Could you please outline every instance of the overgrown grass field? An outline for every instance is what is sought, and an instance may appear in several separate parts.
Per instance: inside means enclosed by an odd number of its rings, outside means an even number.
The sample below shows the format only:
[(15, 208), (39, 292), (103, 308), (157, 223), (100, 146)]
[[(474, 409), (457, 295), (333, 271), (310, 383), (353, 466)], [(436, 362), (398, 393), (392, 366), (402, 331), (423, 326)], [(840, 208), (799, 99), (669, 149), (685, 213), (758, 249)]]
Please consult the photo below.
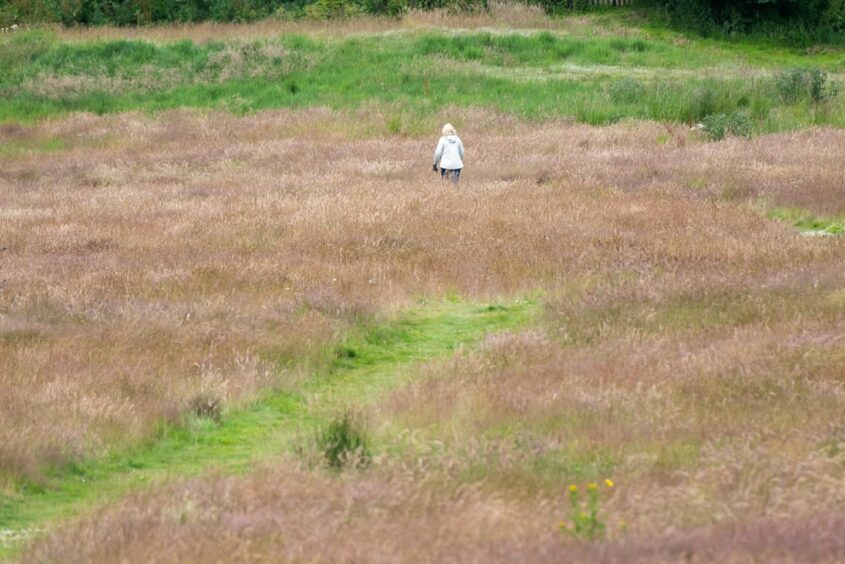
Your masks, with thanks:
[[(246, 560), (413, 561), (836, 561), (845, 558), (845, 380), (845, 168), (840, 52), (805, 53), (693, 38), (641, 26), (634, 13), (554, 20), (525, 7), (499, 6), (481, 15), (412, 14), (399, 21), (368, 19), (323, 25), (266, 22), (253, 25), (27, 30), (0, 38), (0, 559), (49, 562)], [(457, 187), (431, 173), (431, 151), (445, 121), (454, 122), (466, 147), (466, 168)]]

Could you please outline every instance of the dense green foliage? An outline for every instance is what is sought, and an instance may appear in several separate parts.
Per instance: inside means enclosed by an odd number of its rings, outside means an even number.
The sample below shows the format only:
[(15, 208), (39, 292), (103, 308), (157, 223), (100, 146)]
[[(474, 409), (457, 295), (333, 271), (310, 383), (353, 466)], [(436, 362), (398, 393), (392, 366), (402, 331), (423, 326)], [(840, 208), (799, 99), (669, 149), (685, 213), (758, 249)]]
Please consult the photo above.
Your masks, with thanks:
[(24, 22), (58, 22), (67, 25), (81, 24), (86, 25), (133, 25), (163, 22), (194, 22), (210, 20), (224, 22), (251, 21), (269, 17), (295, 18), (304, 16), (320, 19), (349, 16), (363, 13), (397, 15), (410, 8), (426, 9), (447, 7), (463, 10), (484, 9), (487, 5), (486, 0), (0, 0), (0, 26)]
[[(252, 21), (269, 17), (286, 18), (334, 19), (365, 14), (397, 16), (410, 9), (427, 9), (446, 8), (459, 11), (486, 10), (489, 0), (0, 0), (0, 27), (17, 23), (56, 22), (68, 25), (139, 25), (164, 22), (191, 22), (206, 21), (233, 22)], [(845, 37), (845, 0), (629, 0), (625, 6), (657, 7), (656, 13), (673, 25), (708, 35), (737, 36), (751, 34), (802, 44), (824, 41), (842, 41)], [(523, 0), (530, 4), (541, 5), (550, 15), (590, 9), (596, 3), (590, 0)]]
[(716, 34), (738, 35), (751, 34), (762, 35), (799, 43), (807, 43), (820, 40), (840, 39), (845, 33), (845, 0), (741, 0), (737, 1), (719, 0), (650, 0), (654, 4), (659, 6), (672, 23), (707, 35)]
[[(67, 25), (139, 25), (163, 22), (183, 22), (214, 21), (227, 22), (252, 21), (269, 17), (286, 18), (334, 19), (365, 14), (397, 16), (410, 9), (426, 9), (447, 8), (459, 11), (483, 10), (488, 8), (488, 0), (0, 0), (0, 27), (16, 23), (39, 22), (57, 22)], [(656, 6), (660, 15), (673, 25), (696, 31), (705, 35), (761, 35), (800, 44), (822, 41), (838, 41), (845, 38), (845, 0), (742, 0), (735, 2), (720, 0), (630, 0), (625, 4), (641, 7)], [(589, 0), (524, 0), (529, 3), (540, 5), (551, 15), (590, 9), (595, 3)]]

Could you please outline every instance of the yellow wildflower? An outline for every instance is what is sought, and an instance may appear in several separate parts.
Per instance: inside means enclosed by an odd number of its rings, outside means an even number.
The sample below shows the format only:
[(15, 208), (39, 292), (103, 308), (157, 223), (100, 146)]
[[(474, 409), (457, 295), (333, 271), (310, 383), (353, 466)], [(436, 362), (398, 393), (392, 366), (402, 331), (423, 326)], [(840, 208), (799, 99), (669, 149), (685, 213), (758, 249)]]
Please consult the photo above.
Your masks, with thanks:
[(615, 484), (614, 483), (611, 479), (605, 479), (604, 481), (605, 485), (609, 488), (613, 488)]
[(587, 489), (591, 491), (593, 491), (597, 489), (598, 487), (599, 486), (595, 483), (591, 483), (587, 485)]
[(569, 489), (570, 492), (577, 492), (578, 488), (577, 485), (573, 484), (571, 484), (568, 489)]

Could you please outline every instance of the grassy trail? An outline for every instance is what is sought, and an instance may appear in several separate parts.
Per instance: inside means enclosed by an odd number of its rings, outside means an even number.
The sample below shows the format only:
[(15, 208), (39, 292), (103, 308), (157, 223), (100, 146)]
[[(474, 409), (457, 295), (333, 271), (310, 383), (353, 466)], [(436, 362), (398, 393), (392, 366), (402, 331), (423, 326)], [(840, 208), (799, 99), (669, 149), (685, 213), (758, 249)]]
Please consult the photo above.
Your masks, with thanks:
[(447, 356), (463, 345), (476, 342), (491, 332), (517, 328), (529, 322), (537, 308), (533, 302), (520, 301), (501, 305), (484, 305), (447, 302), (422, 306), (406, 312), (396, 319), (349, 339), (339, 347), (335, 362), (326, 373), (313, 376), (298, 392), (273, 392), (244, 409), (226, 414), (220, 423), (198, 419), (191, 425), (169, 432), (153, 443), (129, 453), (122, 453), (57, 470), (46, 485), (23, 484), (12, 495), (0, 494), (0, 560), (11, 559), (26, 540), (59, 519), (73, 516), (144, 485), (176, 477), (194, 475), (212, 469), (235, 473), (247, 471), (256, 461), (278, 455), (290, 449), (301, 434), (320, 425), (344, 405), (368, 403), (409, 378), (415, 363)]

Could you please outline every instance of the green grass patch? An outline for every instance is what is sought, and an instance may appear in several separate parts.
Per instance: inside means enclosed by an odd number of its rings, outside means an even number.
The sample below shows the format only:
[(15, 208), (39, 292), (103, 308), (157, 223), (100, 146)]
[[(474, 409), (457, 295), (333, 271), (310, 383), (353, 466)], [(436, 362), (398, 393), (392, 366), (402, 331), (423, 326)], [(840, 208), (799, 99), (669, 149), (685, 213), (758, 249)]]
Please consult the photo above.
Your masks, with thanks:
[(48, 138), (46, 139), (24, 140), (17, 140), (4, 143), (0, 142), (0, 157), (19, 154), (45, 152), (55, 152), (63, 150), (68, 147), (64, 139), (56, 138)]
[(791, 224), (803, 232), (833, 235), (841, 235), (845, 234), (845, 217), (821, 217), (817, 216), (808, 210), (800, 208), (774, 208), (767, 213), (768, 218), (786, 222)]

